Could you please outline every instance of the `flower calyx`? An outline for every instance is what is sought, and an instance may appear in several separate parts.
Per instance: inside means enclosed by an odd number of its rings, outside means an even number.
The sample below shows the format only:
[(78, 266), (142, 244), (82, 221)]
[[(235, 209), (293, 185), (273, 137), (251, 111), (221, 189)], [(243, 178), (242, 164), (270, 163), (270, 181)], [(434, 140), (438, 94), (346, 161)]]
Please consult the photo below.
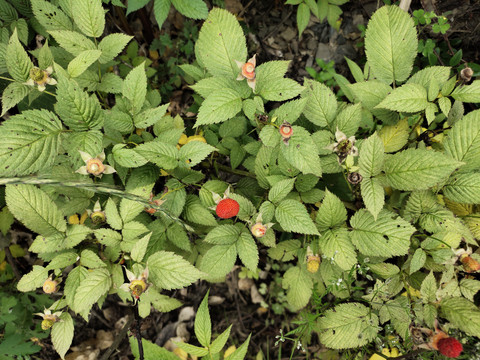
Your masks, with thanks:
[(52, 327), (54, 323), (59, 322), (61, 318), (59, 318), (62, 313), (63, 312), (57, 312), (53, 313), (48, 309), (44, 309), (44, 313), (35, 313), (35, 315), (41, 316), (43, 319), (41, 326), (43, 330), (46, 330)]
[(256, 76), (255, 72), (256, 62), (256, 56), (255, 54), (252, 58), (248, 59), (249, 60), (245, 63), (235, 60), (236, 63), (240, 70), (240, 72), (237, 78), (240, 81), (244, 79), (247, 79), (248, 86), (254, 91), (255, 89), (255, 80)]
[(284, 123), (279, 127), (279, 132), (282, 137), (284, 143), (287, 145), (289, 140), (293, 134), (293, 129), (290, 123), (286, 122), (282, 122)]
[(363, 179), (362, 175), (360, 173), (356, 172), (350, 172), (347, 177), (347, 181), (351, 184), (354, 185), (358, 185)]
[(120, 286), (120, 289), (129, 292), (134, 296), (135, 302), (140, 298), (141, 294), (145, 292), (148, 287), (148, 268), (144, 269), (140, 276), (136, 277), (134, 273), (125, 268), (126, 273), (129, 283), (125, 283)]
[(37, 89), (42, 93), (46, 88), (46, 84), (53, 85), (57, 84), (56, 80), (50, 77), (53, 72), (53, 67), (49, 66), (47, 69), (43, 70), (37, 67), (33, 67), (30, 71), (29, 75), (29, 79), (23, 84), (33, 86), (37, 85)]
[(102, 209), (99, 200), (97, 200), (94, 206), (93, 211), (89, 209), (87, 209), (87, 213), (90, 218), (94, 224), (100, 224), (105, 222), (106, 221), (106, 217), (105, 213)]
[(112, 166), (106, 165), (103, 163), (105, 159), (105, 155), (104, 151), (95, 157), (94, 157), (87, 153), (79, 150), (81, 156), (86, 165), (79, 168), (76, 172), (83, 175), (87, 175), (91, 174), (97, 177), (102, 177), (103, 174), (111, 174), (117, 172)]
[(349, 156), (347, 155), (358, 156), (358, 149), (354, 145), (356, 140), (354, 135), (348, 138), (344, 133), (337, 129), (335, 134), (336, 142), (327, 146), (326, 149), (332, 150), (333, 152), (337, 153), (338, 157), (338, 161), (340, 165), (345, 159)]
[(270, 228), (275, 224), (273, 223), (268, 223), (264, 224), (262, 220), (262, 213), (259, 213), (256, 218), (255, 223), (250, 222), (252, 221), (247, 221), (247, 222), (250, 226), (251, 233), (257, 238), (261, 238), (265, 235), (269, 228)]
[[(156, 206), (158, 206), (162, 205), (165, 201), (166, 200), (158, 199), (154, 199), (154, 194), (152, 193), (151, 192), (149, 200), (149, 204)], [(152, 207), (145, 207), (145, 211), (150, 214), (153, 214), (157, 212), (157, 209)]]

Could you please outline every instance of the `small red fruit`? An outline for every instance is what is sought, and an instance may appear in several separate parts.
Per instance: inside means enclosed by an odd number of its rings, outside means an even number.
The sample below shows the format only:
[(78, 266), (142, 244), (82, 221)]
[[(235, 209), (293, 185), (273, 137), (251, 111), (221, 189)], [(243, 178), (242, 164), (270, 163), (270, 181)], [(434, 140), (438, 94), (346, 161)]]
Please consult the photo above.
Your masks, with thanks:
[(465, 272), (470, 273), (475, 272), (480, 270), (480, 263), (475, 259), (465, 254), (462, 256), (461, 256), (460, 260), (463, 265)]
[(438, 343), (438, 349), (440, 353), (448, 357), (452, 358), (456, 358), (460, 355), (463, 350), (463, 347), (461, 343), (456, 339), (452, 337), (446, 337), (448, 338), (441, 339)]
[(238, 202), (232, 199), (228, 198), (222, 200), (217, 204), (216, 211), (217, 216), (223, 219), (226, 219), (231, 218), (237, 215), (239, 211), (240, 207)]

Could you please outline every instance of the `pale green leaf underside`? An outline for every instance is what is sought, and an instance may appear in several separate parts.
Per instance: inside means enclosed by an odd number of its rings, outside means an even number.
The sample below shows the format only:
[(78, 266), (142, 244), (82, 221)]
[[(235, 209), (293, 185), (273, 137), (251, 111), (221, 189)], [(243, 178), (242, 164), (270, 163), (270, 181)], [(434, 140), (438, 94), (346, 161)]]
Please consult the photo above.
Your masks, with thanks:
[(74, 19), (75, 22), (81, 31), (86, 35), (90, 37), (97, 37), (101, 36), (104, 30), (105, 24), (105, 15), (101, 0), (76, 0), (71, 3), (72, 9), (72, 13), (75, 14)]
[(469, 335), (480, 337), (480, 311), (476, 305), (466, 299), (459, 297), (455, 297), (451, 298), (442, 299), (441, 306), (441, 310), (447, 320), (451, 322), (455, 326)]
[(396, 6), (383, 6), (373, 14), (366, 31), (365, 40), (365, 49), (369, 65), (373, 74), (377, 79), (389, 84), (396, 81), (403, 81), (407, 79), (411, 72), (414, 60), (417, 54), (418, 41), (414, 23), (409, 14)]
[(349, 271), (357, 262), (357, 258), (355, 249), (350, 239), (346, 228), (340, 228), (333, 230), (327, 230), (323, 232), (319, 242), (322, 252), (327, 258), (331, 258), (335, 263), (338, 266), (343, 270)]
[(427, 90), (419, 84), (412, 83), (410, 84), (406, 84), (392, 91), (381, 103), (376, 106), (376, 109), (381, 108), (399, 112), (418, 112), (426, 109), (429, 104), (427, 100)]
[(54, 323), (51, 333), (51, 338), (53, 346), (63, 360), (66, 353), (69, 349), (73, 339), (74, 333), (74, 326), (72, 318), (68, 312), (65, 312), (60, 315), (60, 321)]
[(447, 198), (451, 200), (459, 203), (470, 204), (476, 204), (480, 203), (480, 173), (460, 173), (462, 174), (457, 174), (448, 181), (443, 190), (444, 194)]
[(308, 100), (303, 112), (307, 119), (317, 126), (326, 126), (333, 121), (337, 110), (337, 102), (334, 93), (327, 87), (323, 84), (312, 80), (306, 80), (305, 85), (306, 89), (302, 95), (302, 98), (307, 98)]

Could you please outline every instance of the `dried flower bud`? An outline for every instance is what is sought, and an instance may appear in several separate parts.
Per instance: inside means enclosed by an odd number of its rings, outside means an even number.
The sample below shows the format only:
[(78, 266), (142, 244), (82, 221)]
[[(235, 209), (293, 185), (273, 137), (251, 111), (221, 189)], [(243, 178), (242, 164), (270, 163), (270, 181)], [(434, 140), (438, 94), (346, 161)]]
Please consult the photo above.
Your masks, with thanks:
[(462, 82), (468, 83), (471, 79), (473, 75), (474, 72), (473, 71), (470, 67), (465, 67), (467, 68), (462, 69), (460, 73), (460, 78), (464, 81)]
[(317, 255), (310, 255), (308, 256), (307, 257), (307, 270), (311, 273), (315, 273), (318, 271), (320, 264), (320, 257)]
[(347, 178), (348, 182), (354, 185), (356, 185), (360, 183), (363, 179), (363, 177), (357, 172), (351, 172), (353, 173), (349, 173)]
[(280, 133), (283, 138), (284, 139), (288, 139), (292, 136), (293, 132), (293, 129), (289, 122), (285, 122), (280, 126), (279, 131)]
[(97, 212), (92, 212), (91, 216), (90, 214), (91, 219), (94, 224), (100, 224), (106, 221), (106, 219), (105, 212), (101, 211), (95, 211)]
[(259, 222), (258, 222), (251, 227), (251, 231), (254, 236), (258, 238), (260, 238), (264, 236), (267, 230), (267, 226), (266, 226)]
[(51, 280), (53, 279), (50, 277), (44, 282), (43, 286), (43, 290), (46, 294), (50, 294), (56, 292), (57, 290), (57, 285), (60, 283), (55, 280)]
[(465, 254), (460, 257), (460, 261), (463, 265), (465, 272), (469, 273), (476, 272), (480, 270), (480, 264), (477, 260), (470, 256), (466, 254)]

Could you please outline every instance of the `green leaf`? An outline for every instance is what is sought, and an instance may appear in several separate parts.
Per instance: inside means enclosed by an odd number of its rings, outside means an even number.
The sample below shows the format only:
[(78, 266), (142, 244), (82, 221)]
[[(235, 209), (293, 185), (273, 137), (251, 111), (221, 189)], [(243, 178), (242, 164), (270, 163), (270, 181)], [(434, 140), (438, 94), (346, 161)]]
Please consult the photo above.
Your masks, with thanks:
[(427, 92), (423, 86), (412, 83), (410, 84), (406, 84), (393, 90), (382, 102), (375, 107), (376, 109), (381, 108), (387, 109), (400, 112), (412, 112), (410, 113), (421, 111), (426, 109), (428, 105)]
[(148, 161), (146, 158), (136, 151), (138, 149), (130, 149), (126, 148), (126, 144), (118, 144), (113, 147), (112, 152), (115, 163), (126, 168), (134, 168), (139, 167), (145, 165)]
[(167, 290), (176, 289), (188, 286), (201, 277), (201, 272), (198, 270), (186, 260), (180, 256), (173, 253), (174, 252), (159, 251), (149, 257), (147, 261), (147, 266), (149, 270), (149, 278), (158, 288)]
[(265, 146), (272, 147), (274, 147), (278, 145), (281, 140), (281, 136), (277, 128), (276, 128), (272, 125), (265, 125), (260, 132), (259, 137), (262, 142)]
[(423, 69), (417, 72), (408, 79), (407, 83), (415, 83), (420, 85), (425, 88), (429, 88), (429, 86), (431, 79), (435, 79), (440, 85), (448, 81), (450, 74), (451, 68), (444, 66), (431, 66)]
[(14, 222), (14, 218), (6, 205), (0, 212), (0, 232), (5, 236), (6, 236), (11, 227), (11, 226)]
[(283, 104), (271, 112), (271, 117), (277, 117), (280, 124), (285, 121), (290, 123), (294, 123), (301, 115), (307, 103), (307, 99), (303, 98), (304, 99), (298, 99), (289, 101)]
[(245, 357), (247, 353), (249, 343), (251, 338), (251, 334), (250, 333), (246, 341), (235, 350), (231, 355), (226, 358), (226, 360), (244, 360)]
[(362, 107), (358, 104), (346, 106), (337, 116), (333, 124), (333, 129), (336, 129), (344, 133), (348, 137), (355, 135), (359, 127), (360, 123), (362, 119)]
[(385, 201), (385, 196), (384, 189), (379, 180), (375, 178), (364, 178), (361, 183), (361, 194), (366, 207), (369, 212), (373, 215), (374, 219), (377, 219), (378, 214), (383, 208)]
[(410, 244), (410, 237), (415, 232), (415, 228), (406, 221), (399, 217), (395, 218), (395, 214), (385, 210), (381, 210), (376, 220), (367, 210), (361, 209), (351, 218), (350, 223), (353, 229), (351, 236), (352, 241), (362, 254), (369, 256), (380, 256), (387, 257), (405, 255), (408, 251)]
[(47, 31), (54, 30), (73, 30), (73, 25), (71, 21), (65, 13), (59, 8), (53, 4), (49, 1), (39, 0), (31, 0), (32, 9), (36, 19)]
[(307, 26), (310, 19), (310, 10), (307, 4), (303, 3), (300, 3), (297, 10), (297, 25), (299, 33), (299, 38)]
[(64, 289), (65, 299), (70, 308), (74, 306), (74, 299), (77, 289), (80, 284), (87, 276), (89, 272), (87, 269), (82, 266), (75, 266), (69, 273), (67, 278), (65, 282)]
[(183, 64), (178, 66), (184, 71), (186, 75), (190, 76), (193, 80), (197, 82), (201, 80), (205, 75), (205, 71), (201, 69), (197, 66), (189, 64)]
[(172, 0), (173, 6), (183, 15), (190, 18), (195, 19), (206, 19), (208, 15), (208, 9), (205, 3), (201, 0)]
[(323, 127), (333, 122), (337, 111), (337, 102), (334, 93), (327, 87), (323, 84), (316, 81), (306, 79), (305, 84), (306, 89), (302, 94), (302, 98), (307, 98), (307, 103), (303, 112), (307, 119), (314, 124)]
[(2, 111), (0, 116), (4, 116), (7, 111), (15, 106), (27, 96), (30, 92), (32, 88), (18, 82), (11, 82), (5, 89), (2, 95)]
[(45, 281), (48, 277), (48, 270), (41, 266), (33, 265), (33, 269), (28, 273), (22, 276), (17, 285), (17, 289), (22, 292), (27, 292), (36, 290), (39, 287), (43, 286)]
[(198, 198), (193, 196), (188, 196), (185, 205), (184, 213), (185, 219), (194, 223), (202, 225), (211, 226), (216, 226), (217, 223), (212, 213), (203, 206)]
[(176, 222), (172, 222), (167, 229), (167, 239), (173, 244), (177, 247), (181, 249), (189, 252), (192, 250), (190, 240), (184, 228), (180, 223)]
[(105, 211), (107, 223), (114, 229), (117, 230), (121, 230), (123, 226), (122, 220), (119, 213), (116, 205), (114, 201), (110, 198), (109, 198), (105, 207)]
[(295, 200), (288, 199), (282, 201), (277, 207), (275, 211), (275, 216), (278, 221), (284, 230), (298, 233), (305, 234), (319, 235), (315, 225), (309, 215), (304, 205), (299, 202)]
[(81, 31), (86, 35), (90, 37), (100, 37), (103, 33), (105, 26), (105, 13), (103, 8), (101, 0), (76, 0), (71, 3), (72, 13), (76, 15), (73, 18), (76, 24)]
[[(60, 75), (57, 88), (57, 99), (56, 110), (62, 120), (71, 130), (80, 131), (91, 129), (100, 129), (103, 125), (103, 116), (100, 104), (97, 97), (93, 94), (91, 96), (79, 86), (75, 80), (65, 78)], [(98, 154), (90, 154), (94, 156)]]
[[(123, 79), (116, 75), (112, 73), (107, 73), (103, 75), (100, 83), (97, 86), (97, 91), (115, 94), (119, 94), (122, 92), (123, 84)], [(114, 110), (110, 112), (113, 114), (126, 114), (120, 111)], [(129, 124), (131, 124), (131, 119), (132, 118), (128, 117), (129, 120)], [(124, 129), (120, 128), (119, 131), (125, 131)], [(114, 126), (111, 126), (111, 128), (118, 129)]]
[(128, 43), (128, 42), (134, 37), (119, 33), (114, 33), (116, 34), (111, 34), (103, 38), (99, 44), (97, 49), (101, 50), (101, 55), (98, 61), (102, 64), (106, 63), (113, 60), (125, 47)]
[(216, 245), (230, 245), (235, 243), (239, 240), (240, 234), (240, 230), (236, 226), (232, 225), (221, 225), (212, 229), (207, 235), (204, 240), (205, 242)]
[(312, 294), (313, 282), (306, 269), (295, 266), (297, 267), (292, 267), (285, 272), (282, 282), (282, 287), (287, 290), (287, 300), (289, 304), (292, 308), (292, 310), (296, 311), (306, 306), (308, 303)]
[(230, 336), (230, 333), (233, 325), (230, 325), (228, 328), (213, 341), (210, 347), (210, 351), (214, 354), (218, 353), (222, 350)]
[(345, 207), (340, 199), (329, 191), (328, 192), (328, 188), (325, 192), (325, 195), (321, 205), (317, 213), (316, 222), (320, 231), (331, 229), (342, 225), (346, 222), (347, 218), (347, 213)]
[(426, 253), (421, 248), (417, 248), (411, 260), (409, 272), (410, 275), (421, 269), (425, 263), (426, 259)]
[(205, 253), (201, 259), (199, 266), (200, 270), (209, 275), (205, 278), (208, 280), (214, 280), (219, 279), (223, 277), (229, 273), (232, 269), (235, 263), (237, 256), (237, 252), (235, 243), (230, 245), (216, 245), (212, 247)]
[(126, 16), (140, 9), (146, 5), (149, 1), (150, 0), (129, 0), (127, 6)]
[(83, 35), (75, 31), (65, 30), (51, 30), (49, 32), (59, 44), (63, 48), (70, 53), (75, 56), (79, 55), (83, 52), (87, 50), (96, 50), (95, 43)]
[(450, 95), (455, 99), (463, 102), (476, 103), (480, 103), (480, 80), (474, 80), (471, 85), (465, 85), (461, 87), (457, 87)]
[(297, 253), (297, 252), (301, 247), (300, 241), (296, 240), (287, 240), (279, 243), (276, 247), (268, 249), (268, 254), (272, 259), (280, 261), (281, 260), (285, 262), (288, 261), (293, 260)]
[(455, 123), (444, 143), (445, 152), (457, 160), (467, 163), (461, 167), (461, 171), (468, 171), (475, 170), (480, 168), (480, 110), (476, 110), (471, 112)]
[(450, 157), (438, 152), (421, 149), (409, 149), (388, 157), (385, 161), (384, 170), (386, 179), (391, 186), (396, 189), (410, 191), (427, 189), (440, 182), (451, 174), (455, 169), (462, 164)]
[(464, 297), (473, 302), (475, 294), (480, 290), (480, 281), (477, 280), (465, 278), (461, 280), (459, 285), (460, 287), (461, 292)]
[(109, 291), (112, 284), (111, 274), (108, 270), (104, 268), (94, 269), (90, 272), (87, 275), (83, 280), (81, 280), (74, 296), (73, 306), (73, 310), (78, 313), (81, 313), (88, 310), (105, 294)]
[(320, 159), (318, 155), (318, 150), (313, 140), (308, 131), (301, 127), (292, 125), (293, 133), (287, 144), (281, 144), (281, 152), (285, 157), (285, 158), (291, 165), (299, 170), (304, 174), (312, 174), (320, 177), (322, 174)]
[(266, 100), (273, 101), (282, 101), (290, 99), (295, 97), (300, 94), (303, 89), (303, 87), (294, 80), (287, 78), (281, 78), (273, 79), (267, 86), (260, 86), (256, 88), (256, 93), (257, 93)]
[(395, 82), (401, 82), (407, 79), (411, 72), (413, 64), (417, 54), (418, 41), (414, 23), (409, 14), (396, 6), (383, 6), (374, 13), (369, 21), (365, 36), (365, 50), (368, 62), (373, 75), (377, 79), (388, 84)]
[(46, 237), (54, 235), (66, 231), (66, 223), (64, 217), (55, 204), (48, 196), (45, 192), (32, 185), (7, 185), (5, 193), (6, 201), (9, 209), (15, 217), (31, 230)]
[(165, 114), (169, 105), (171, 105), (168, 103), (161, 106), (154, 108), (146, 110), (139, 114), (134, 117), (134, 121), (135, 127), (143, 129), (153, 125), (161, 119)]
[(174, 169), (178, 164), (178, 152), (177, 148), (173, 145), (165, 143), (158, 141), (153, 141), (142, 144), (135, 148), (135, 152), (136, 152), (143, 157), (149, 161), (164, 169)]
[(180, 162), (187, 162), (188, 166), (192, 167), (198, 164), (214, 151), (218, 150), (210, 145), (203, 142), (197, 141), (191, 141), (180, 148), (179, 154), (179, 158)]
[(211, 330), (212, 326), (208, 306), (208, 299), (209, 291), (208, 290), (197, 311), (195, 318), (194, 329), (196, 337), (200, 343), (202, 345), (206, 347), (210, 346), (211, 338)]
[(175, 344), (180, 348), (189, 354), (197, 356), (203, 356), (208, 355), (208, 349), (199, 347), (192, 345), (191, 345), (187, 343), (179, 342)]
[(64, 270), (62, 269), (68, 266), (71, 265), (77, 261), (78, 255), (76, 251), (66, 251), (55, 256), (50, 262), (46, 268), (48, 270), (53, 270), (57, 269)]
[[(145, 199), (148, 199), (150, 195), (158, 175), (157, 171), (150, 167), (135, 169), (132, 173), (126, 184), (125, 191), (131, 194), (137, 195)], [(120, 214), (124, 224), (132, 220), (144, 210), (145, 205), (140, 202), (123, 198), (121, 201), (119, 206)]]
[[(160, 360), (158, 359), (167, 360), (178, 360), (178, 356), (162, 347), (159, 346), (145, 339), (142, 339), (142, 344), (144, 351), (144, 360)], [(136, 360), (140, 359), (139, 358), (138, 343), (136, 336), (130, 336), (129, 339), (131, 349), (134, 356)], [(208, 353), (206, 351), (205, 355)]]
[(171, 4), (171, 0), (154, 0), (154, 15), (160, 29), (168, 16)]
[(382, 171), (384, 163), (384, 148), (383, 143), (379, 136), (375, 133), (374, 133), (362, 143), (359, 160), (360, 174), (364, 177), (372, 177), (378, 175)]
[(211, 74), (215, 76), (224, 76), (234, 80), (240, 72), (235, 60), (243, 62), (247, 59), (247, 50), (246, 43), (243, 31), (234, 15), (223, 9), (214, 8), (209, 14), (207, 19), (201, 29), (198, 40), (195, 46), (195, 53), (199, 62), (204, 65)]
[(107, 246), (119, 247), (118, 246), (122, 239), (122, 238), (121, 234), (111, 229), (103, 228), (101, 228), (94, 231), (95, 236), (100, 244)]
[(396, 125), (385, 126), (381, 128), (378, 134), (383, 143), (385, 152), (390, 153), (395, 152), (401, 149), (407, 144), (409, 133), (409, 127), (407, 119), (400, 119)]
[(275, 204), (279, 202), (285, 198), (293, 189), (293, 187), (295, 182), (295, 178), (290, 178), (292, 179), (288, 179), (282, 180), (276, 183), (270, 190), (268, 195), (268, 199), (273, 203)]
[(370, 342), (376, 337), (378, 330), (378, 317), (365, 306), (359, 303), (344, 303), (337, 306), (333, 309), (325, 311), (325, 316), (321, 317), (318, 322), (318, 326), (320, 330), (319, 336), (321, 343), (330, 348), (337, 349), (354, 348), (362, 346)]
[(16, 9), (10, 4), (4, 0), (0, 1), (0, 19), (8, 23), (12, 22), (18, 19), (18, 15)]
[(199, 109), (197, 120), (195, 124), (195, 128), (201, 125), (206, 125), (223, 122), (235, 116), (242, 108), (242, 100), (238, 92), (230, 89), (222, 89), (222, 90), (213, 92), (210, 96), (208, 96), (202, 104)]
[(463, 331), (468, 335), (480, 337), (480, 311), (476, 305), (470, 301), (461, 297), (454, 297), (452, 298), (446, 298), (441, 301), (440, 308), (446, 319), (456, 327)]
[(365, 80), (362, 69), (361, 69), (359, 65), (347, 57), (344, 56), (345, 59), (352, 75), (357, 83), (363, 82)]
[(123, 96), (130, 100), (131, 105), (131, 109), (130, 111), (132, 115), (138, 114), (142, 107), (146, 97), (147, 91), (147, 79), (145, 69), (145, 63), (142, 63), (129, 72), (124, 81), (122, 91)]
[(8, 71), (12, 78), (17, 81), (22, 83), (26, 81), (29, 77), (30, 71), (32, 69), (33, 65), (28, 55), (19, 41), (17, 34), (17, 30), (15, 29), (7, 45), (5, 58)]
[(463, 173), (461, 174), (456, 174), (448, 181), (443, 190), (445, 197), (451, 200), (459, 203), (470, 204), (480, 204), (480, 178), (478, 173)]
[(356, 264), (357, 258), (355, 249), (349, 237), (348, 230), (345, 228), (337, 228), (333, 230), (326, 230), (322, 233), (322, 237), (319, 240), (319, 245), (324, 256), (333, 260), (336, 265), (343, 270), (348, 271)]
[(254, 239), (252, 237), (249, 232), (243, 231), (240, 236), (236, 244), (236, 248), (239, 256), (243, 264), (250, 270), (254, 272), (257, 270), (258, 263), (259, 259), (258, 249)]
[(152, 233), (150, 233), (138, 240), (134, 245), (131, 252), (131, 258), (135, 261), (139, 263), (141, 263), (142, 262), (148, 247), (149, 241), (152, 235)]
[(60, 321), (54, 323), (52, 327), (51, 336), (52, 343), (55, 349), (62, 359), (64, 359), (66, 353), (69, 349), (72, 343), (74, 334), (74, 327), (73, 320), (68, 312), (63, 312), (59, 317)]
[(101, 55), (101, 50), (86, 50), (81, 53), (69, 63), (67, 70), (69, 75), (73, 78), (77, 77), (84, 73)]

